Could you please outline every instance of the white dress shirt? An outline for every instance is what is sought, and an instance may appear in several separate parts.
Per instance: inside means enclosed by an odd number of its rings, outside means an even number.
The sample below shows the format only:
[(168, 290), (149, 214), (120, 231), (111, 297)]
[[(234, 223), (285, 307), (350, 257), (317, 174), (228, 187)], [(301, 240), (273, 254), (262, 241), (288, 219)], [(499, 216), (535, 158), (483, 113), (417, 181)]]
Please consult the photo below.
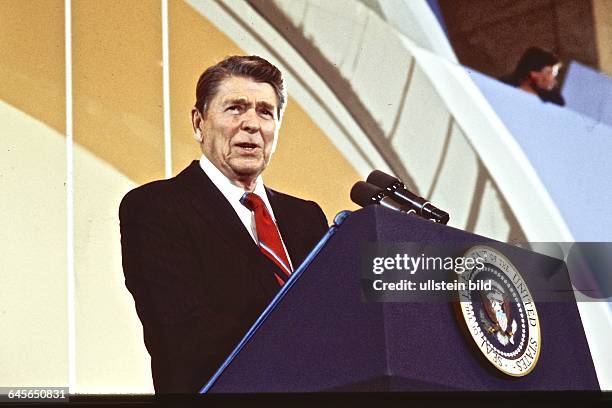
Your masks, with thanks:
[[(205, 155), (202, 155), (199, 161), (200, 167), (231, 205), (234, 210), (256, 244), (258, 244), (257, 234), (254, 213), (242, 204), (240, 200), (245, 192), (245, 190), (235, 185), (214, 165), (210, 161)], [(261, 175), (256, 180), (256, 184), (253, 193), (257, 194), (263, 201), (268, 211), (276, 224), (276, 219), (265, 190)], [(282, 243), (293, 270), (292, 262), (281, 235)]]

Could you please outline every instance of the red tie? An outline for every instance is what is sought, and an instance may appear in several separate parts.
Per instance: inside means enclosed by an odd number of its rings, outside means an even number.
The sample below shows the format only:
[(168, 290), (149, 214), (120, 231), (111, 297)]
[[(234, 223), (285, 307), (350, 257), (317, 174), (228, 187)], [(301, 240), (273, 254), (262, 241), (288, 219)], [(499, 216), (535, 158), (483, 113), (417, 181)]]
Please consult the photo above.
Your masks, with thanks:
[(282, 273), (274, 274), (279, 284), (283, 286), (285, 282), (292, 272), (278, 229), (274, 221), (270, 215), (262, 199), (256, 194), (247, 192), (242, 197), (240, 201), (245, 207), (254, 212), (258, 243), (261, 252), (276, 264), (281, 269)]

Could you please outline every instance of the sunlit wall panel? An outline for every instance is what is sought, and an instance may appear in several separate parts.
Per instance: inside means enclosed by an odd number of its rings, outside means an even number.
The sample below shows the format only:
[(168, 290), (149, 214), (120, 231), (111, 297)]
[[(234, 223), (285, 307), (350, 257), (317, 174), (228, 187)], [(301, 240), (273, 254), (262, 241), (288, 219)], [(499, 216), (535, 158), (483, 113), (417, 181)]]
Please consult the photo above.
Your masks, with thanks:
[(73, 0), (72, 13), (73, 28), (74, 114), (75, 159), (74, 164), (74, 202), (76, 298), (76, 358), (77, 388), (78, 393), (143, 392), (152, 391), (148, 356), (142, 341), (141, 326), (136, 314), (132, 297), (125, 287), (122, 271), (118, 211), (120, 200), (126, 192), (137, 185), (164, 177), (164, 148), (162, 83), (161, 2), (155, 0), (141, 1), (117, 0), (97, 1)]
[(5, 386), (68, 386), (68, 336), (66, 273), (67, 256), (66, 213), (65, 93), (64, 14), (63, 1), (43, 0), (33, 2), (3, 1), (0, 10), (0, 192), (0, 300), (0, 385)]

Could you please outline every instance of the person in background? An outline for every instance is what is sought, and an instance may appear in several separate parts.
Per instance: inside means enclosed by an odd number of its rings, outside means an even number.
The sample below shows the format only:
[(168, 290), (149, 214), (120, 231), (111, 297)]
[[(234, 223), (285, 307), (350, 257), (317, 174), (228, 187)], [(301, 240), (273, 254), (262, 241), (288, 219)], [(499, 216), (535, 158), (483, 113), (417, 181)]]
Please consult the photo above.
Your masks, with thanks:
[(542, 101), (554, 103), (561, 106), (565, 106), (565, 101), (557, 87), (557, 75), (562, 64), (554, 54), (539, 47), (530, 47), (524, 52), (512, 74), (500, 78), (501, 81), (530, 93), (537, 95)]

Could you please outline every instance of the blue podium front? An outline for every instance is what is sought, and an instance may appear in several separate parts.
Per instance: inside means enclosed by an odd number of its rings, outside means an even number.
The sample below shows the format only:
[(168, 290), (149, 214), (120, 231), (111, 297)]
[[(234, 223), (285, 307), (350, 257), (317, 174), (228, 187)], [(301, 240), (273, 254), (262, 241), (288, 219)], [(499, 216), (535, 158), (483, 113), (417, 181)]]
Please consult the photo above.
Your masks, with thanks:
[[(548, 257), (446, 226), (393, 212), (377, 205), (351, 213), (310, 264), (275, 302), (239, 350), (206, 388), (207, 393), (301, 393), (320, 392), (447, 391), (576, 390), (600, 390), (579, 313), (575, 301), (549, 299), (536, 303), (540, 324), (541, 346), (537, 363), (529, 374), (517, 378), (502, 373), (480, 355), (461, 322), (456, 303), (442, 301), (376, 302), (364, 295), (363, 260), (364, 248), (377, 243), (419, 242), (424, 243), (451, 243), (462, 251), (476, 244), (493, 245), (505, 254), (521, 272), (529, 286), (537, 288), (553, 278), (544, 274), (542, 266), (554, 262)], [(564, 282), (570, 288), (566, 270), (557, 268), (554, 280)]]

